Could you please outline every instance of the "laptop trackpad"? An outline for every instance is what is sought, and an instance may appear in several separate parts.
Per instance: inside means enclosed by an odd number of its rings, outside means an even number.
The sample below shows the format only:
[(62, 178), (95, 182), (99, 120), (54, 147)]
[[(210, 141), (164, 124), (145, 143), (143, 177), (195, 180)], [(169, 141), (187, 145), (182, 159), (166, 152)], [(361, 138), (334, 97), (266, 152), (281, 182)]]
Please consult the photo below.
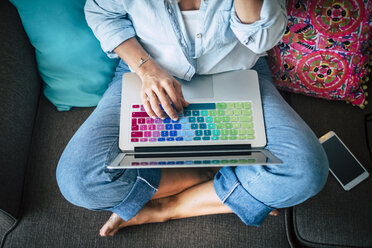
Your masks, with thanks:
[(182, 91), (184, 96), (187, 101), (189, 100), (196, 99), (209, 99), (214, 98), (213, 89), (213, 77), (209, 76), (195, 75), (194, 76), (191, 81), (179, 80), (179, 81), (182, 85)]

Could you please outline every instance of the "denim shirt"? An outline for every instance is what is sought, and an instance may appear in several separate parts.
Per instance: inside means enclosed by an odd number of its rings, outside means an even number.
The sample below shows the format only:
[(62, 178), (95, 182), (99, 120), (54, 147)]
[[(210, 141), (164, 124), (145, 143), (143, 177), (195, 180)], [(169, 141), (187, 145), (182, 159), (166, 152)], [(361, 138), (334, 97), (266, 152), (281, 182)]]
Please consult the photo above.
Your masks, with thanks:
[(136, 36), (139, 42), (158, 64), (171, 74), (181, 79), (190, 80), (195, 73), (202, 74), (208, 74), (234, 70), (249, 69), (254, 66), (259, 57), (263, 55), (278, 42), (284, 33), (287, 21), (285, 5), (285, 0), (264, 0), (259, 20), (251, 24), (242, 24), (236, 14), (233, 0), (201, 0), (198, 19), (198, 32), (194, 43), (189, 39), (179, 6), (176, 0), (86, 0), (85, 11), (87, 22), (100, 42), (103, 49), (111, 58), (119, 57), (112, 51), (126, 40)]

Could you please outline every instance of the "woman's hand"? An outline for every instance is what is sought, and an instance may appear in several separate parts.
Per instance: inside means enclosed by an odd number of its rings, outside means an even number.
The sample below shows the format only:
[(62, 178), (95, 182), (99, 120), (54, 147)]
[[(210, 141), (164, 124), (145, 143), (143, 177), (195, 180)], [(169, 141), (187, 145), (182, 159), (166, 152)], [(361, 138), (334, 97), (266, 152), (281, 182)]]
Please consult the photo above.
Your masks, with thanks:
[[(181, 85), (176, 79), (163, 69), (153, 60), (149, 60), (140, 67), (137, 72), (142, 81), (141, 98), (142, 102), (147, 113), (150, 117), (154, 118), (157, 116), (163, 119), (167, 117), (166, 114), (173, 120), (178, 120), (178, 113), (183, 114), (183, 107), (187, 107), (189, 103), (185, 100), (182, 92)], [(159, 105), (160, 103), (165, 112), (165, 114)]]

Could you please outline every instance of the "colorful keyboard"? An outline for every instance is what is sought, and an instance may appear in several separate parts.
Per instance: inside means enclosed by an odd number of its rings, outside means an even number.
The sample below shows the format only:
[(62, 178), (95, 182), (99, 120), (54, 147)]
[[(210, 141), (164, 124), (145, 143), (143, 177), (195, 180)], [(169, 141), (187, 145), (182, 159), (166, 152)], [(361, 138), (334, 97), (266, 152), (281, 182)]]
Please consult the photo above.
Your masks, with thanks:
[(232, 140), (251, 140), (255, 139), (251, 102), (219, 102), (215, 103), (194, 103), (185, 108), (183, 115), (180, 115), (179, 120), (173, 121), (168, 117), (163, 120), (159, 118), (153, 119), (146, 114), (143, 105), (132, 105), (131, 112), (132, 119), (131, 122), (131, 142), (169, 142), (192, 141), (204, 141), (208, 142)]

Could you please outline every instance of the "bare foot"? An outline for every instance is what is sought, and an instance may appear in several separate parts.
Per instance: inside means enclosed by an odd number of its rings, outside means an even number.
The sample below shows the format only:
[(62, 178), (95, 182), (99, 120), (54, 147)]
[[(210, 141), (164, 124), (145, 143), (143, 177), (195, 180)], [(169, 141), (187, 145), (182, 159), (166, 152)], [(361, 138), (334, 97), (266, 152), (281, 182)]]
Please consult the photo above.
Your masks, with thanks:
[(100, 230), (100, 236), (104, 237), (107, 236), (113, 236), (118, 230), (122, 228), (121, 226), (126, 222), (118, 215), (114, 213), (113, 213), (107, 221), (102, 227)]

